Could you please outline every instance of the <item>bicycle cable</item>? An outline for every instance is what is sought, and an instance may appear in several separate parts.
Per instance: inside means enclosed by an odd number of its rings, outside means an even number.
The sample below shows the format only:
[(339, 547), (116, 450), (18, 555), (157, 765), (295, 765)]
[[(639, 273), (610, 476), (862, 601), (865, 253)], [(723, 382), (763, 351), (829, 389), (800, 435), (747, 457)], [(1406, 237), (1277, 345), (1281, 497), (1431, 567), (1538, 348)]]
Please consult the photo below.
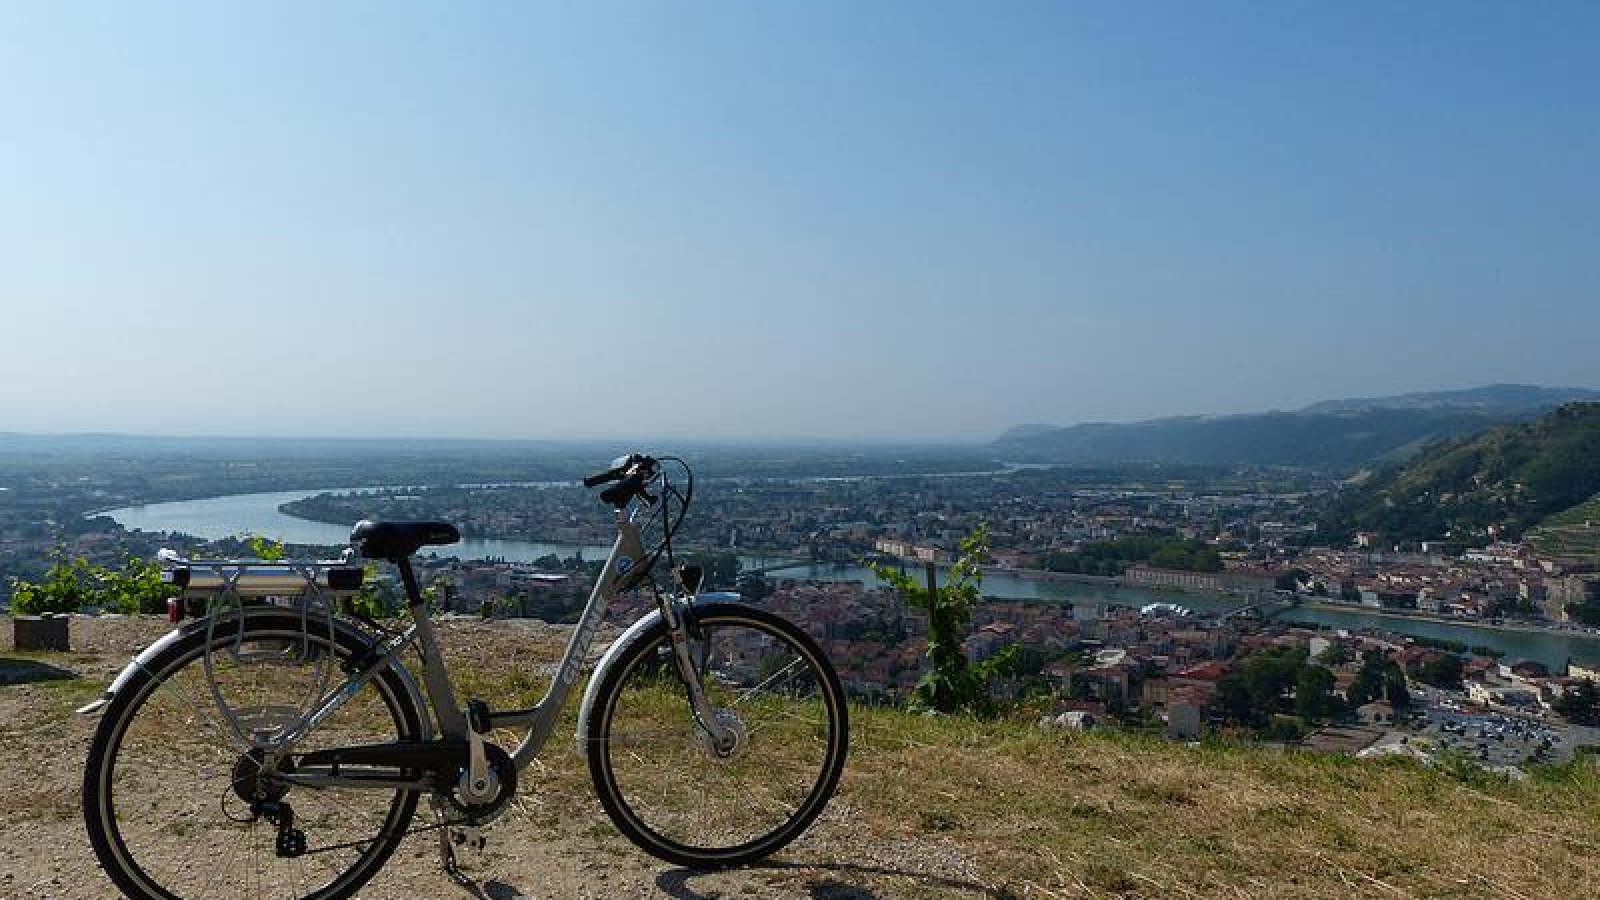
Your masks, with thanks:
[[(646, 523), (647, 528), (659, 516), (662, 522), (663, 534), (661, 542), (647, 554), (644, 567), (645, 571), (651, 571), (662, 556), (666, 555), (669, 567), (676, 565), (671, 545), (672, 540), (684, 522), (693, 493), (694, 481), (692, 470), (682, 458), (675, 456), (663, 456), (656, 461), (672, 461), (684, 470), (687, 493), (680, 492), (664, 471), (658, 473), (661, 479), (661, 499), (658, 507)], [(668, 496), (678, 499), (679, 510), (675, 519), (672, 515), (668, 503)]]

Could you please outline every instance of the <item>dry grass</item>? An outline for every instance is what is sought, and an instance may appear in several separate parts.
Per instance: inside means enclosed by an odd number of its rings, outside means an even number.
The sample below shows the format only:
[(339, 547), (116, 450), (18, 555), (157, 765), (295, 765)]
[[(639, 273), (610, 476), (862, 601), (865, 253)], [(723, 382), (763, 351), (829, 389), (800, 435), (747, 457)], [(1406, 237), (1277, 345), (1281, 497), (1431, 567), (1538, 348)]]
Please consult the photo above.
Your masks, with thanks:
[(1590, 898), (1600, 895), (1596, 816), (1600, 811), (1600, 776), (1586, 763), (1549, 771), (1522, 784), (1472, 771), (1453, 776), (1406, 761), (1375, 762), (1218, 744), (1193, 747), (1129, 735), (1067, 735), (1025, 727), (915, 718), (894, 712), (860, 712), (850, 781), (842, 798), (874, 833), (888, 839), (909, 830), (940, 835), (977, 861), (997, 892), (1041, 897), (1137, 897), (1342, 898), (1355, 896), (1517, 898)]
[[(1546, 771), (1520, 784), (1467, 769), (1447, 774), (1406, 761), (1370, 762), (1223, 745), (1192, 747), (1129, 735), (1047, 732), (1023, 725), (913, 716), (893, 711), (853, 708), (851, 756), (841, 791), (816, 827), (769, 868), (709, 876), (675, 872), (637, 852), (612, 831), (591, 794), (586, 767), (571, 747), (572, 715), (523, 779), (516, 811), (494, 829), (489, 865), (499, 896), (846, 898), (1319, 898), (1384, 897), (1588, 900), (1600, 893), (1600, 776), (1586, 764)], [(95, 664), (84, 653), (43, 657), (45, 662), (91, 675), (82, 679), (0, 687), (0, 744), (31, 764), (0, 779), (7, 801), (0, 822), (0, 896), (103, 897), (111, 889), (93, 870), (76, 816), (76, 787), (91, 725), (67, 712), (97, 691), (125, 654), (106, 650)], [(462, 623), (444, 635), (462, 693), (482, 693), (498, 706), (535, 698), (541, 679), (506, 676), (558, 655), (563, 631), (528, 628), (518, 631)], [(417, 837), (362, 897), (446, 896), (427, 842)], [(27, 849), (51, 847), (51, 857)]]

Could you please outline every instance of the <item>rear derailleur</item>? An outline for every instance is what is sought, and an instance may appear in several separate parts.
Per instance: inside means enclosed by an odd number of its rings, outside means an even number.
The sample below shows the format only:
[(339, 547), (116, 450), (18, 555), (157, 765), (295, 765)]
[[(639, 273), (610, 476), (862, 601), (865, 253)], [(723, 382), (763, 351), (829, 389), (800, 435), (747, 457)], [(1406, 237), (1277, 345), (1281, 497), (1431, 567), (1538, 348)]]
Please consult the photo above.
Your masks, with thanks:
[(256, 800), (251, 803), (250, 810), (252, 821), (263, 818), (277, 829), (274, 845), (275, 855), (280, 858), (296, 858), (305, 854), (307, 849), (306, 837), (303, 831), (294, 827), (295, 816), (290, 804), (281, 800)]

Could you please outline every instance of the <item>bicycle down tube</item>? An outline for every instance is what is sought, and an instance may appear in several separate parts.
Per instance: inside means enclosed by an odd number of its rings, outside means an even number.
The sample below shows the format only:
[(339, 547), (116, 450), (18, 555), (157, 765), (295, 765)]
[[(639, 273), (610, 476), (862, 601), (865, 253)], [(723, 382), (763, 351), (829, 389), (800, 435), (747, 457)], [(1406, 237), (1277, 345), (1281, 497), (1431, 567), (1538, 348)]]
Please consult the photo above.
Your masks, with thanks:
[(554, 677), (543, 698), (530, 709), (490, 712), (490, 726), (510, 728), (528, 727), (528, 732), (512, 754), (512, 759), (519, 770), (525, 767), (538, 752), (551, 734), (571, 689), (581, 674), (583, 661), (598, 632), (610, 603), (643, 561), (645, 555), (638, 528), (630, 512), (619, 508), (615, 511), (618, 533), (588, 601), (570, 638)]

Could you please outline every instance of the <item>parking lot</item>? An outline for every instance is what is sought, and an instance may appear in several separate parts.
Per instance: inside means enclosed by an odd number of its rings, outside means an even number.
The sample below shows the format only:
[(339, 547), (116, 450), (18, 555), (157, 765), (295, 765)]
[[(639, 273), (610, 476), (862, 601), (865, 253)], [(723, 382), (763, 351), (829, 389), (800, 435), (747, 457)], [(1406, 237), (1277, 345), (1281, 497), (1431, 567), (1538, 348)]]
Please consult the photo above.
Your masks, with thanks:
[(1458, 750), (1484, 766), (1496, 768), (1558, 762), (1569, 760), (1579, 746), (1600, 744), (1600, 729), (1569, 725), (1543, 710), (1518, 713), (1489, 710), (1467, 704), (1463, 694), (1429, 689), (1413, 695), (1419, 706), (1419, 715), (1413, 726), (1419, 734), (1438, 746)]

